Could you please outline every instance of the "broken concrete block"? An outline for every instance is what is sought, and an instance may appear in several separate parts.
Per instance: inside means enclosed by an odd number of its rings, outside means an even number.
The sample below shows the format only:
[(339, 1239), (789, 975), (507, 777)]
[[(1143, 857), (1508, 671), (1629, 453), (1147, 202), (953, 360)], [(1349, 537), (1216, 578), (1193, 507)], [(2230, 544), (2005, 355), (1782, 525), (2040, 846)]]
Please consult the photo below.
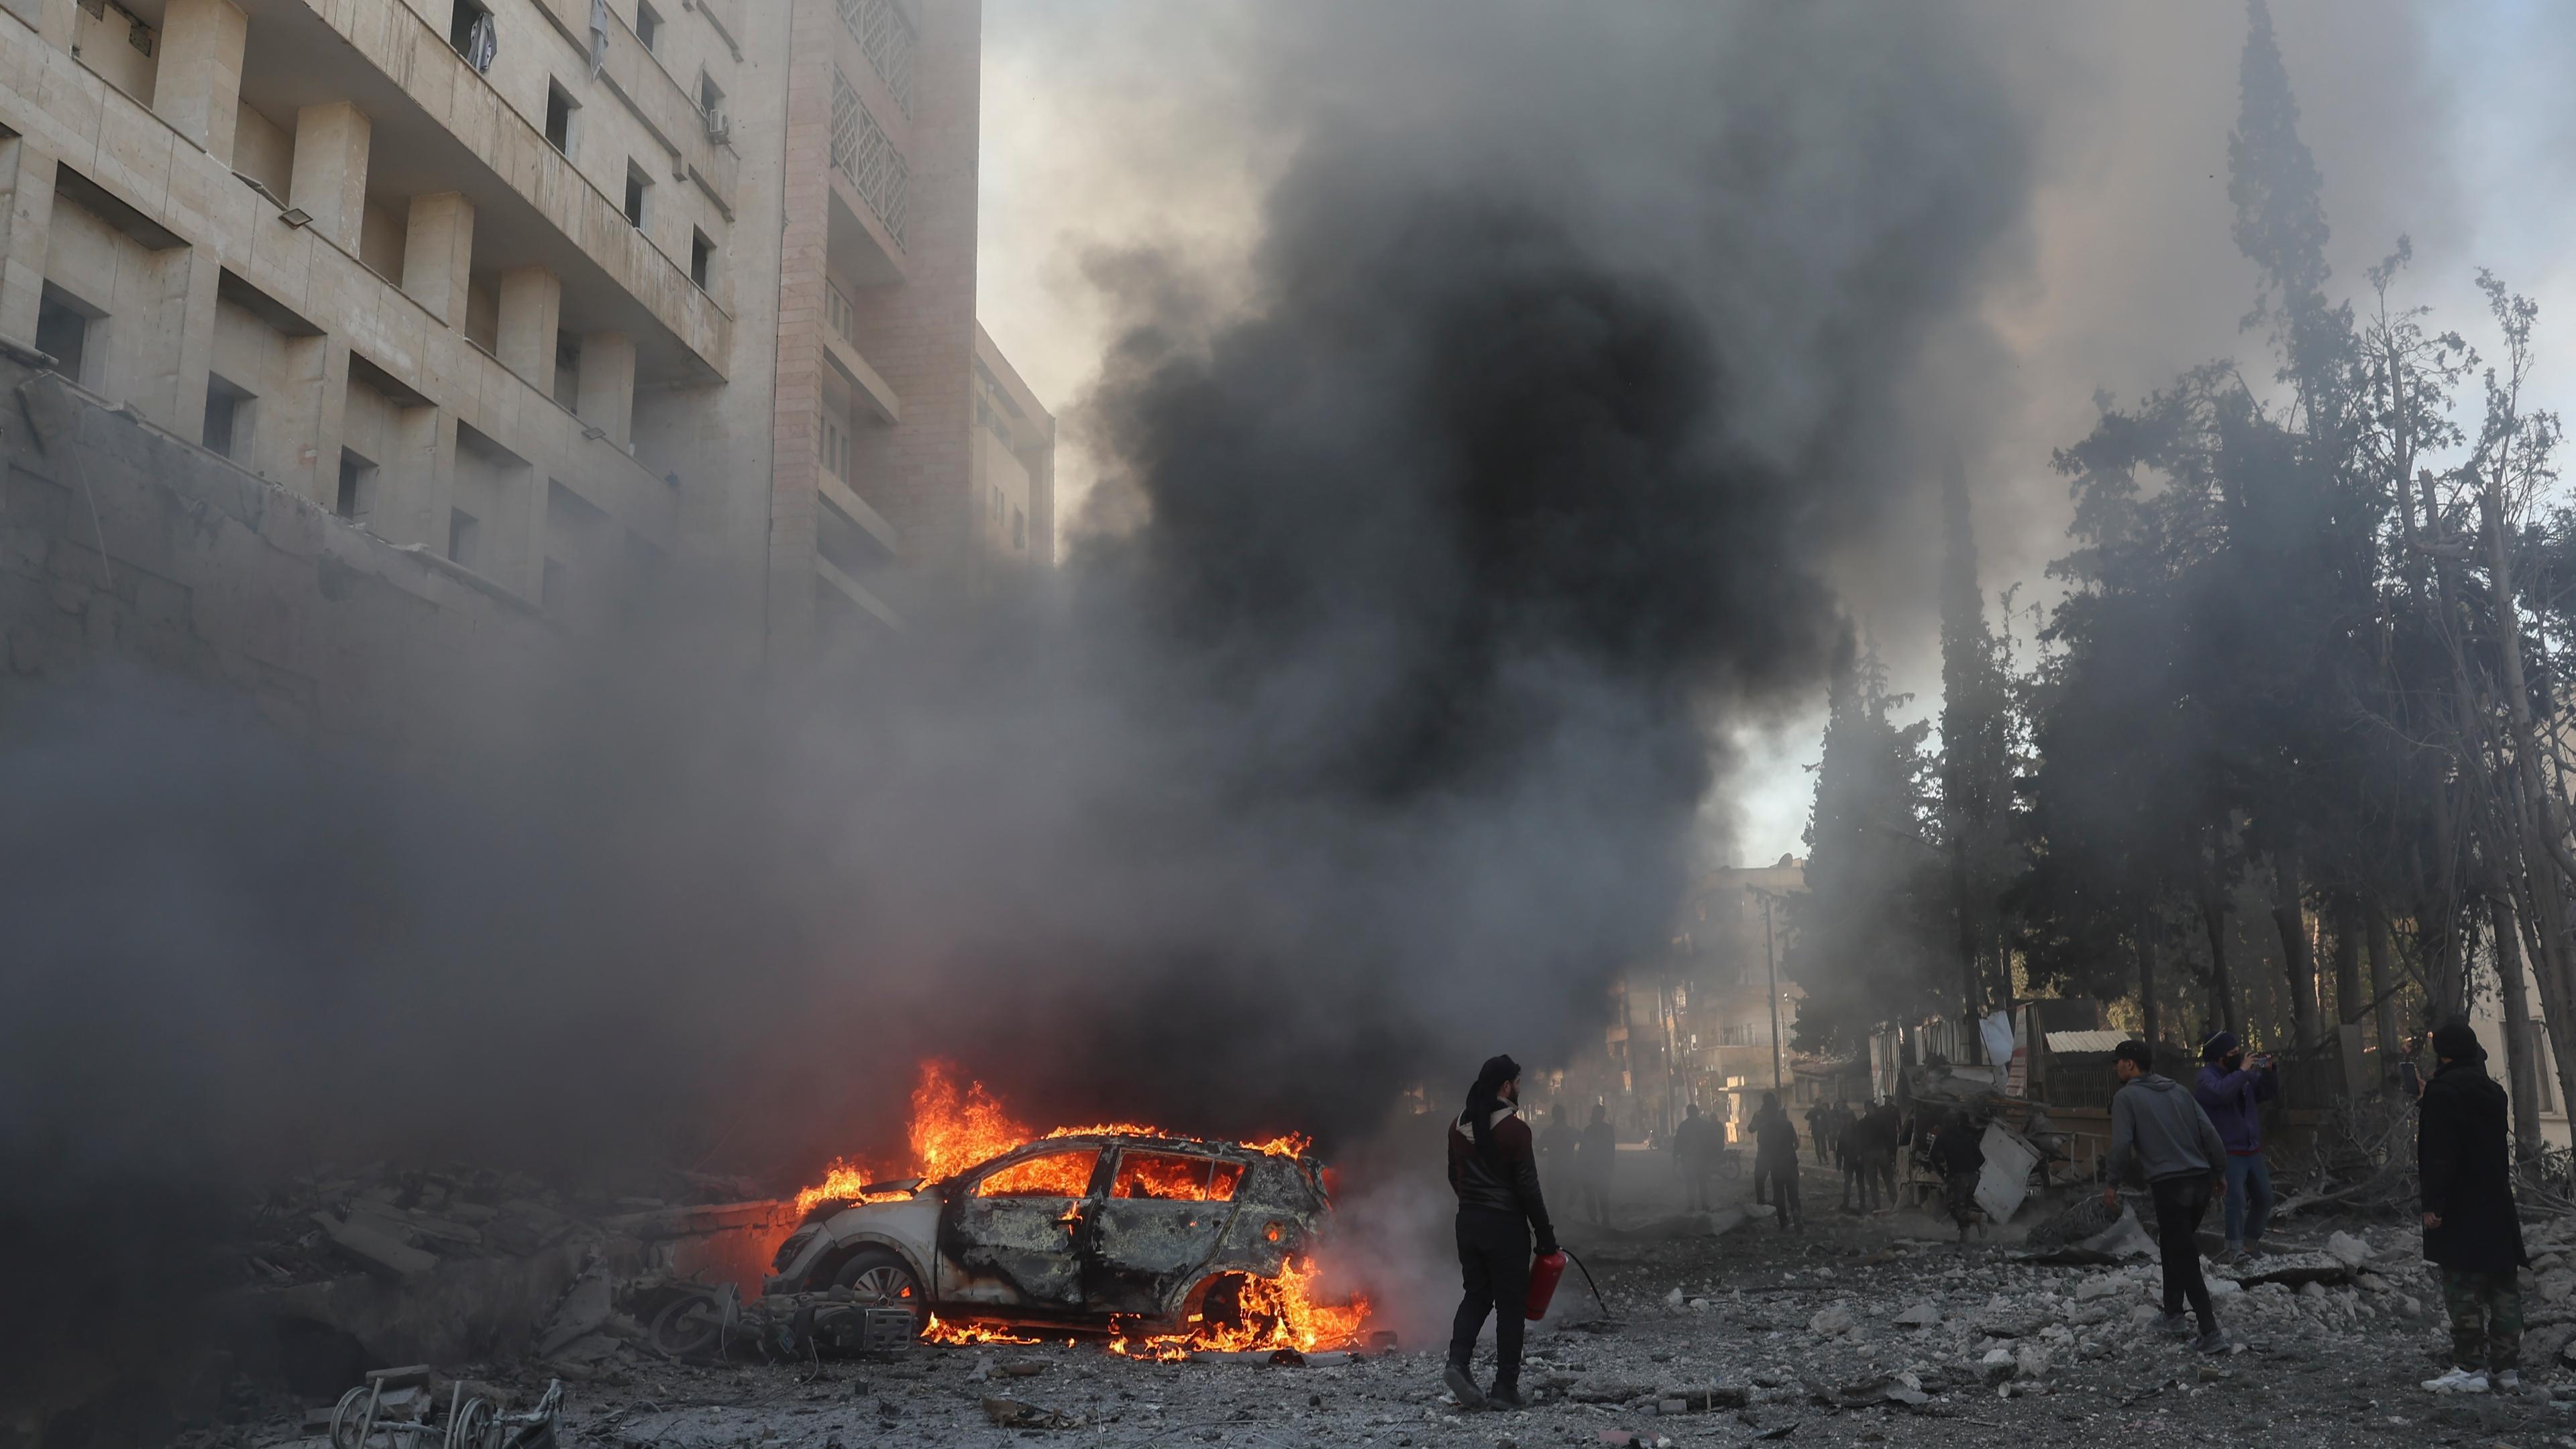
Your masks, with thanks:
[(566, 1345), (603, 1329), (613, 1312), (611, 1286), (605, 1266), (594, 1265), (575, 1282), (562, 1300), (538, 1341), (537, 1350), (541, 1356), (551, 1356)]
[(2013, 1357), (2016, 1378), (2034, 1380), (2044, 1377), (2050, 1364), (2050, 1353), (2046, 1350), (2027, 1345), (2020, 1348)]
[(435, 1269), (439, 1260), (434, 1256), (361, 1225), (345, 1222), (318, 1211), (311, 1216), (336, 1248), (370, 1274), (399, 1281), (418, 1277)]
[(2572, 1292), (2576, 1292), (2576, 1269), (2561, 1267), (2540, 1275), (2537, 1286), (2537, 1292), (2542, 1301), (2554, 1303), (2566, 1300)]
[(986, 1397), (981, 1400), (981, 1406), (996, 1427), (1049, 1429), (1080, 1427), (1083, 1421), (1079, 1416), (1072, 1416), (1023, 1401), (1000, 1397)]
[(2354, 1235), (2337, 1230), (2331, 1234), (2325, 1247), (2326, 1252), (2349, 1268), (2357, 1268), (2370, 1258), (2372, 1250), (2366, 1241)]
[(2106, 1275), (2089, 1279), (2078, 1285), (2075, 1291), (2075, 1298), (2080, 1302), (2110, 1296), (2124, 1291), (2128, 1286), (2128, 1279)]
[(1854, 1316), (1845, 1305), (1835, 1304), (1819, 1311), (1810, 1318), (1809, 1331), (1822, 1335), (1837, 1335), (1850, 1332), (1855, 1326)]
[(1986, 1352), (1980, 1362), (1980, 1368), (1990, 1380), (1998, 1380), (2010, 1377), (2017, 1369), (2015, 1354), (2010, 1349), (1998, 1347)]
[(1917, 1328), (1927, 1328), (1939, 1325), (1942, 1321), (1942, 1316), (1938, 1308), (1929, 1301), (1921, 1301), (1907, 1308), (1897, 1315), (1894, 1321), (1899, 1326)]

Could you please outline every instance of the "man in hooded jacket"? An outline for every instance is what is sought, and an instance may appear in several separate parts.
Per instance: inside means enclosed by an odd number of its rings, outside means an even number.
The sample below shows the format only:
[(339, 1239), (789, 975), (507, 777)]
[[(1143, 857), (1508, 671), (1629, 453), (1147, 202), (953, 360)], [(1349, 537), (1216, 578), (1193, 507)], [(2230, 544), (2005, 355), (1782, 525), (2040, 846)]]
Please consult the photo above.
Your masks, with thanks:
[(2192, 1093), (2218, 1130), (2226, 1151), (2224, 1170), (2227, 1184), (2222, 1217), (2226, 1229), (2222, 1261), (2259, 1254), (2274, 1200), (2262, 1139), (2261, 1104), (2278, 1095), (2278, 1075), (2269, 1056), (2248, 1059), (2234, 1034), (2222, 1031), (2212, 1036), (2202, 1050), (2203, 1063), (2195, 1079)]
[(2199, 1324), (2198, 1350), (2215, 1353), (2227, 1348), (2201, 1268), (2197, 1232), (2213, 1197), (2224, 1190), (2224, 1146), (2208, 1115), (2183, 1086), (2153, 1070), (2152, 1049), (2144, 1041), (2128, 1040), (2114, 1048), (2114, 1071), (2123, 1084), (2113, 1097), (2105, 1206), (2118, 1209), (2118, 1183), (2144, 1180), (2155, 1212), (2163, 1281), (2164, 1325), (2168, 1331), (2185, 1331), (2182, 1308), (2187, 1300)]
[(2518, 1357), (2523, 1321), (2516, 1271), (2527, 1264), (2512, 1187), (2508, 1132), (2508, 1096), (2485, 1070), (2485, 1052), (2468, 1023), (2454, 1019), (2431, 1034), (2437, 1067), (2420, 1098), (2418, 1156), (2425, 1257), (2439, 1268), (2452, 1328), (2453, 1368), (2422, 1386), (2438, 1393), (2485, 1392), (2490, 1387), (2519, 1388)]
[[(1553, 1254), (1558, 1246), (1542, 1196), (1532, 1132), (1517, 1113), (1517, 1082), (1521, 1068), (1506, 1054), (1485, 1061), (1460, 1113), (1448, 1131), (1448, 1177), (1458, 1200), (1456, 1235), (1465, 1293), (1455, 1316), (1444, 1381), (1465, 1408), (1523, 1406), (1517, 1386), (1526, 1320), (1524, 1311), (1534, 1238), (1538, 1256)], [(1472, 1351), (1489, 1312), (1496, 1320), (1497, 1373), (1490, 1391), (1479, 1389), (1471, 1373)]]

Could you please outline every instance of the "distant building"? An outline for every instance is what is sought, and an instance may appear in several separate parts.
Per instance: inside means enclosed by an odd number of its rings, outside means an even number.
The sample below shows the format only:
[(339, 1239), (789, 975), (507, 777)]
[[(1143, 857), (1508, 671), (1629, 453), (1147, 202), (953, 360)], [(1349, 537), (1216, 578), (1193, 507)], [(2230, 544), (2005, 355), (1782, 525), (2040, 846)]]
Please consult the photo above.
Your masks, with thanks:
[(1776, 978), (1776, 963), (1786, 955), (1788, 923), (1786, 897), (1803, 888), (1804, 862), (1787, 856), (1772, 866), (1714, 871), (1698, 881), (1685, 902), (1664, 950), (1623, 970), (1611, 986), (1601, 1049), (1569, 1063), (1557, 1095), (1586, 1115), (1592, 1099), (1608, 1103), (1624, 1137), (1664, 1139), (1691, 1104), (1722, 1120), (1739, 1139), (1762, 1093), (1776, 1084), (1793, 1104), (1809, 1100), (1784, 1037), (1795, 1019), (1796, 988)]

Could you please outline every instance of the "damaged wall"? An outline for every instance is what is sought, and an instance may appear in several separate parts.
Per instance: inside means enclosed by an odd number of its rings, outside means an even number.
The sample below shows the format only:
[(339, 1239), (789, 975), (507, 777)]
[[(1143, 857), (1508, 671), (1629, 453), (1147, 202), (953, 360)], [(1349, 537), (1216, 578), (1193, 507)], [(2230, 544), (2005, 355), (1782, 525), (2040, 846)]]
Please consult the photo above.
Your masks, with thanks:
[(367, 742), (406, 756), (494, 738), (512, 722), (507, 711), (479, 703), (525, 695), (514, 689), (566, 666), (565, 635), (539, 612), (423, 548), (394, 546), (309, 501), (89, 395), (12, 353), (0, 356), (0, 453), (8, 462), (0, 487), (0, 710), (96, 664), (120, 663), (246, 696), (268, 722), (299, 737)]

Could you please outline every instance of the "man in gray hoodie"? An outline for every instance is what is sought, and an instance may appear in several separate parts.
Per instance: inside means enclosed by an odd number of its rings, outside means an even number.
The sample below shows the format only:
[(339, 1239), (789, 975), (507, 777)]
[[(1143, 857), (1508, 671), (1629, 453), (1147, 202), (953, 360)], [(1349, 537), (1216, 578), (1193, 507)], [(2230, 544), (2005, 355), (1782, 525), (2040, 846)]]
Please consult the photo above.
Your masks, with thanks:
[(2154, 1204), (2163, 1277), (2164, 1325), (2169, 1331), (2185, 1331), (2182, 1309), (2187, 1299), (2201, 1330), (2193, 1347), (2205, 1352), (2224, 1351), (2228, 1342), (2216, 1323), (2211, 1297), (2201, 1269), (2197, 1232), (2213, 1198), (2224, 1191), (2225, 1147), (2216, 1128), (2189, 1090), (2154, 1071), (2149, 1044), (2129, 1039), (2114, 1049), (2114, 1070), (2123, 1084), (2113, 1097), (2105, 1206), (2118, 1208), (2118, 1184), (2143, 1180)]

